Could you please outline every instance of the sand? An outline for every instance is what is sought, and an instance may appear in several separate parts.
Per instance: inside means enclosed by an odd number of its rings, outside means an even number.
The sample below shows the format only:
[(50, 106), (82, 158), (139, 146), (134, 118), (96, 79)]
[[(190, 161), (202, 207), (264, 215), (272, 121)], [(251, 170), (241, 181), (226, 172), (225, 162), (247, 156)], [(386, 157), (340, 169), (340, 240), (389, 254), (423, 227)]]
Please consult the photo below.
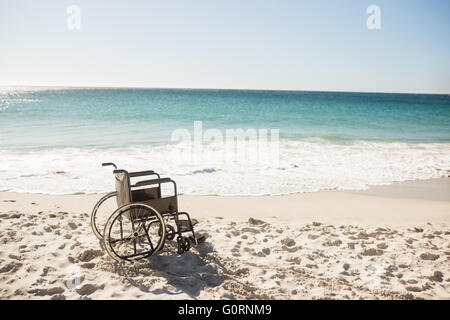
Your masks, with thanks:
[(178, 255), (173, 243), (169, 243), (160, 254), (134, 263), (112, 261), (90, 230), (89, 221), (90, 210), (101, 195), (52, 195), (0, 193), (0, 299), (450, 299), (450, 201), (431, 198), (397, 197), (334, 191), (281, 196), (243, 197), (180, 196), (180, 208), (198, 220), (196, 231), (207, 235), (206, 242), (192, 248), (190, 252)]

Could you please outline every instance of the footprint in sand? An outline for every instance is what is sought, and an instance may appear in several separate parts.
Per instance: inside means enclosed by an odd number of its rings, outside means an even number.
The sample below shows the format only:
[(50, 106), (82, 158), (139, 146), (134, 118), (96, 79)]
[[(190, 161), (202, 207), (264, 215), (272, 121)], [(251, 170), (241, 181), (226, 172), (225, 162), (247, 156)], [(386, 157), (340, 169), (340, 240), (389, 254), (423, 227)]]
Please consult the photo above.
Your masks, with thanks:
[(89, 250), (84, 251), (78, 256), (78, 260), (82, 261), (83, 262), (88, 262), (92, 260), (97, 257), (105, 255), (104, 254), (104, 252), (100, 250), (89, 249)]
[(9, 212), (11, 213), (5, 214), (0, 215), (0, 218), (7, 219), (17, 219), (21, 217), (22, 215), (22, 214), (15, 212)]
[(239, 251), (239, 248), (235, 247), (231, 249), (232, 255), (236, 257), (242, 256), (241, 255)]
[(27, 228), (29, 227), (38, 225), (35, 223), (29, 222), (24, 224), (21, 226)]
[(333, 240), (335, 241), (329, 240), (327, 241), (322, 244), (324, 246), (329, 247), (336, 246), (340, 246), (342, 243), (342, 241), (338, 239), (339, 240)]
[(87, 269), (93, 269), (96, 265), (96, 263), (86, 262), (88, 263), (85, 263), (81, 264), (81, 267)]
[(260, 257), (265, 257), (265, 255), (262, 251), (258, 251), (260, 252), (252, 253), (252, 255)]
[(240, 230), (243, 232), (257, 234), (259, 234), (261, 231), (255, 228), (247, 227), (245, 227)]
[(74, 230), (78, 228), (77, 224), (76, 224), (73, 222), (69, 222), (68, 225), (70, 229)]
[(287, 261), (291, 263), (293, 263), (299, 265), (300, 265), (301, 261), (302, 261), (300, 257), (290, 257), (292, 258), (288, 258)]
[(8, 257), (11, 259), (18, 260), (18, 261), (22, 260), (21, 257), (13, 254), (10, 254)]
[(56, 270), (56, 269), (50, 266), (45, 266), (47, 267), (44, 267), (41, 274), (39, 275), (42, 277), (43, 277), (47, 276), (49, 272), (57, 271)]
[(48, 295), (51, 296), (59, 294), (62, 294), (65, 290), (61, 287), (51, 287), (53, 288), (43, 289), (39, 289), (41, 288), (29, 290), (28, 293), (38, 296), (44, 296)]
[(286, 246), (289, 247), (293, 247), (296, 243), (294, 239), (290, 238), (285, 238), (281, 240), (281, 243)]
[(0, 273), (15, 273), (22, 265), (22, 263), (16, 262), (11, 262), (0, 266)]
[(380, 249), (370, 248), (371, 249), (367, 249), (362, 252), (361, 255), (366, 256), (379, 256), (383, 254), (384, 252), (384, 251)]
[(387, 249), (388, 247), (389, 246), (385, 243), (379, 243), (381, 244), (377, 244), (377, 248), (380, 249)]
[(420, 258), (423, 260), (429, 260), (434, 261), (438, 259), (439, 257), (439, 255), (430, 253), (424, 253), (420, 255)]
[(89, 284), (85, 284), (80, 288), (75, 291), (82, 296), (88, 296), (95, 292), (98, 288), (96, 285), (88, 283)]
[(251, 225), (263, 225), (267, 224), (267, 223), (261, 220), (252, 218), (249, 218), (248, 223)]
[(240, 235), (240, 232), (238, 230), (234, 230), (230, 232), (232, 233), (231, 234), (236, 237)]
[(419, 287), (415, 286), (407, 286), (405, 289), (408, 291), (415, 292), (419, 292), (423, 291), (423, 289)]

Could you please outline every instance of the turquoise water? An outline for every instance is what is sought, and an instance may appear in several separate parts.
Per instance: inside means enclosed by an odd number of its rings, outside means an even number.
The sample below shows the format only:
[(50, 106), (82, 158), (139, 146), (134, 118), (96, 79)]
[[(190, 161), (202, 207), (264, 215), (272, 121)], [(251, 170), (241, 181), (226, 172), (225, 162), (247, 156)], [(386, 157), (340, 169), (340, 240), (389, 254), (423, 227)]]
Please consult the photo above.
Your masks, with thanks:
[(192, 129), (194, 120), (202, 120), (204, 128), (279, 128), (281, 138), (295, 140), (307, 138), (321, 138), (332, 142), (360, 140), (378, 141), (433, 142), (450, 142), (450, 95), (425, 95), (313, 92), (213, 90), (143, 89), (49, 89), (51, 90), (1, 91), (0, 99), (0, 148), (32, 148), (73, 146), (78, 147), (103, 147), (165, 143), (169, 141), (172, 131), (178, 128)]
[[(100, 162), (112, 161), (129, 170), (153, 169), (176, 179), (181, 193), (194, 194), (242, 195), (277, 194), (342, 189), (364, 189), (371, 185), (381, 185), (399, 181), (445, 177), (450, 175), (450, 95), (391, 94), (228, 90), (133, 89), (96, 89), (42, 88), (8, 89), (0, 89), (0, 191), (55, 193), (104, 192), (113, 189), (113, 180), (110, 170), (99, 167)], [(172, 133), (179, 128), (193, 132), (194, 121), (202, 121), (204, 131), (211, 127), (225, 133), (225, 129), (279, 129), (280, 140), (270, 148), (278, 156), (270, 161), (225, 160), (228, 150), (218, 143), (204, 145), (199, 162), (183, 156), (198, 153), (184, 143), (170, 140)], [(245, 151), (232, 151), (239, 156)]]

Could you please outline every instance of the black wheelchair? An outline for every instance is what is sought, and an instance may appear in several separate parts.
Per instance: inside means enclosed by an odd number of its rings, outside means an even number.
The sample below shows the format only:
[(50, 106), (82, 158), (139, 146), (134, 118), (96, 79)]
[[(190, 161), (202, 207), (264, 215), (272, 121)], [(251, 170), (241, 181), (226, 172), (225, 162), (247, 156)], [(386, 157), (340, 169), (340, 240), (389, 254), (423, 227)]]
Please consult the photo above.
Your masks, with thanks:
[[(91, 227), (96, 237), (102, 240), (107, 253), (114, 259), (118, 261), (133, 261), (148, 257), (157, 253), (164, 247), (166, 240), (170, 241), (176, 239), (178, 255), (190, 250), (191, 242), (198, 243), (194, 230), (194, 225), (188, 213), (178, 211), (177, 187), (176, 182), (169, 178), (161, 178), (159, 174), (153, 171), (129, 172), (119, 168), (113, 163), (103, 163), (102, 166), (114, 166), (114, 171), (116, 191), (105, 195), (95, 205), (91, 215)], [(168, 196), (162, 196), (161, 186), (168, 183), (173, 184), (173, 194)], [(153, 179), (142, 180), (131, 183), (131, 179), (142, 177), (153, 177)], [(184, 235), (188, 233), (190, 237)]]

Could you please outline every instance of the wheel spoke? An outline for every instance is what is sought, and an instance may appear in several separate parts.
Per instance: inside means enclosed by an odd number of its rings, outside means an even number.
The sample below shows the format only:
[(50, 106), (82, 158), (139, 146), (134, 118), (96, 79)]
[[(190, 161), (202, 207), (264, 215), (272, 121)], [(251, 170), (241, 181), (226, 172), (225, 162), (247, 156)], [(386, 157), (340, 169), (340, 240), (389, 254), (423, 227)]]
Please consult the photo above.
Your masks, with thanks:
[[(105, 240), (106, 247), (109, 254), (116, 260), (124, 260), (139, 259), (153, 254), (163, 245), (164, 241), (163, 237), (166, 233), (165, 224), (163, 219), (159, 213), (150, 208), (145, 205), (137, 204), (133, 204), (128, 206), (121, 208), (120, 212), (115, 213), (110, 219), (113, 219), (108, 224), (108, 235)], [(158, 229), (163, 230), (160, 235)], [(120, 239), (117, 238), (120, 232)]]
[(154, 248), (152, 242), (148, 233), (148, 231), (145, 226), (145, 222), (143, 225), (143, 227), (145, 231), (145, 233), (151, 247), (152, 251), (154, 251)]

